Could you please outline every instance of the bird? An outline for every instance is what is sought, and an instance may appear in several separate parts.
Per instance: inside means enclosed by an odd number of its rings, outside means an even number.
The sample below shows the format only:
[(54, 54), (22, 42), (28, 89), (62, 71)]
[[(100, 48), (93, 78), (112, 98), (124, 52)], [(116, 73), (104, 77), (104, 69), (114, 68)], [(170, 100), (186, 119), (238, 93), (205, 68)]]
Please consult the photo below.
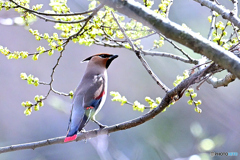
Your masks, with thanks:
[(69, 122), (67, 132), (66, 139), (65, 137), (64, 142), (74, 141), (77, 137), (77, 132), (82, 131), (85, 126), (89, 121), (90, 119), (98, 125), (101, 129), (106, 127), (95, 119), (96, 114), (99, 112), (105, 102), (106, 98), (108, 79), (107, 73), (107, 69), (113, 60), (119, 56), (111, 54), (104, 53), (101, 53), (90, 56), (82, 61), (83, 62), (89, 61), (84, 74), (79, 84), (74, 93), (72, 104), (72, 108)]

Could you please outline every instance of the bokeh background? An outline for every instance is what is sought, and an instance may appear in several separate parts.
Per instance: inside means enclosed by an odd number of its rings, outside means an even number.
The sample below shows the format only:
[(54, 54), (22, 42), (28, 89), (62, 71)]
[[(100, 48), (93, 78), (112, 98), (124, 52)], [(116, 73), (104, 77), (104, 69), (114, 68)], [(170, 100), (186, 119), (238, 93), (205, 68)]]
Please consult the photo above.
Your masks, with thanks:
[[(197, 98), (203, 100), (200, 107), (203, 111), (200, 115), (194, 111), (194, 107), (187, 104), (188, 98), (184, 97), (165, 112), (160, 114), (153, 119), (137, 127), (113, 133), (108, 136), (100, 136), (91, 140), (47, 146), (33, 150), (23, 150), (1, 154), (0, 160), (51, 160), (55, 159), (62, 160), (71, 160), (80, 159), (84, 160), (107, 159), (125, 160), (166, 159), (174, 159), (178, 160), (189, 159), (212, 159), (216, 160), (223, 159), (240, 159), (239, 157), (210, 157), (210, 151), (223, 152), (240, 152), (240, 124), (240, 104), (239, 100), (240, 90), (239, 79), (227, 86), (215, 89), (209, 84), (202, 85)], [(23, 113), (24, 109), (21, 105), (21, 101), (33, 101), (34, 95), (46, 95), (49, 86), (41, 86), (35, 87), (20, 79), (21, 72), (34, 75), (42, 81), (49, 82), (51, 72), (60, 53), (56, 52), (50, 57), (46, 54), (40, 56), (38, 61), (33, 61), (30, 57), (23, 60), (9, 60), (1, 54), (0, 56), (0, 147), (42, 140), (65, 135), (67, 128), (71, 106), (71, 99), (67, 97), (51, 94), (41, 109), (37, 112), (33, 111), (32, 115), (26, 117)], [(146, 96), (153, 98), (164, 96), (164, 92), (151, 78), (134, 54), (126, 49), (118, 49), (96, 46), (88, 47), (70, 43), (67, 47), (54, 75), (54, 81), (53, 86), (56, 90), (68, 93), (70, 90), (74, 90), (78, 84), (86, 67), (86, 63), (79, 63), (85, 58), (95, 53), (104, 52), (118, 54), (119, 58), (114, 61), (109, 68), (109, 91), (118, 91), (133, 103), (136, 99), (143, 104)], [(206, 37), (210, 26), (207, 18), (210, 14), (209, 10), (194, 1), (177, 0), (173, 4), (170, 14), (170, 19), (179, 24), (184, 23), (195, 31)], [(0, 45), (8, 47), (11, 51), (18, 50), (25, 50), (33, 54), (39, 45), (49, 48), (44, 40), (37, 42), (24, 26), (0, 24)], [(193, 66), (166, 58), (145, 56), (154, 71), (165, 84), (171, 88), (173, 87), (172, 82), (186, 69)], [(132, 107), (127, 105), (122, 106), (116, 102), (112, 102), (109, 95), (102, 110), (96, 117), (102, 124), (111, 125), (135, 118), (145, 113), (133, 111)], [(53, 24), (39, 20), (30, 27), (42, 33), (54, 33)], [(68, 6), (74, 11), (83, 11), (87, 9), (89, 1), (81, 1), (73, 0), (68, 2)], [(14, 12), (0, 11), (1, 23), (8, 18), (13, 18), (19, 16)], [(158, 50), (182, 55), (167, 43)], [(143, 45), (147, 48), (153, 46), (151, 42), (156, 36), (143, 41)], [(181, 46), (185, 51), (195, 58), (201, 57), (185, 47)], [(90, 122), (85, 129), (93, 129), (97, 127), (94, 123)], [(228, 7), (232, 9), (231, 1), (219, 1)], [(33, 3), (50, 3), (47, 1), (39, 1)]]

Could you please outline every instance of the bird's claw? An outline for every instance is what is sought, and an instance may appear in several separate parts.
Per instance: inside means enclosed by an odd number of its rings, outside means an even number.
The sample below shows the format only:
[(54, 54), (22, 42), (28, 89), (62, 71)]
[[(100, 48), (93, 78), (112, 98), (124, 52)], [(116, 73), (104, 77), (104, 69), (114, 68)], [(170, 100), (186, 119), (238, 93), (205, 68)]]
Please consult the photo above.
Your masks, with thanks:
[(99, 127), (100, 130), (106, 128), (108, 126), (106, 125), (99, 124), (98, 123)]

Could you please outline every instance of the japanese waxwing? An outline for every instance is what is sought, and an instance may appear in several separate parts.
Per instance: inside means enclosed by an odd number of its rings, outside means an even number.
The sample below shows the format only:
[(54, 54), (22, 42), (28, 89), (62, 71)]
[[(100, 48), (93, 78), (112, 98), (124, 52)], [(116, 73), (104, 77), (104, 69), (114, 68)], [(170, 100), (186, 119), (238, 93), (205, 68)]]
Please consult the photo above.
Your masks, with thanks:
[(89, 61), (83, 77), (74, 94), (72, 104), (72, 108), (68, 128), (67, 134), (64, 142), (72, 141), (77, 138), (77, 132), (82, 130), (84, 126), (88, 123), (89, 119), (90, 119), (99, 125), (100, 129), (104, 127), (102, 124), (95, 120), (95, 116), (99, 111), (102, 107), (106, 99), (108, 77), (107, 76), (107, 69), (113, 60), (119, 56), (117, 55), (113, 55), (104, 53), (100, 53), (89, 57), (83, 60), (82, 62)]

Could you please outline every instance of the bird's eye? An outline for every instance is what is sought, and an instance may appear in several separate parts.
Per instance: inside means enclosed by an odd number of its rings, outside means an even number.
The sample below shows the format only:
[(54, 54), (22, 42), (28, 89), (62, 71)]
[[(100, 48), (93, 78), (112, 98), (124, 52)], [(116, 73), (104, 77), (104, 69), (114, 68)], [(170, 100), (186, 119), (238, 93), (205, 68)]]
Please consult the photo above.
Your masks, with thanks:
[(107, 58), (111, 56), (107, 54), (100, 54), (102, 55), (98, 55), (102, 58)]

